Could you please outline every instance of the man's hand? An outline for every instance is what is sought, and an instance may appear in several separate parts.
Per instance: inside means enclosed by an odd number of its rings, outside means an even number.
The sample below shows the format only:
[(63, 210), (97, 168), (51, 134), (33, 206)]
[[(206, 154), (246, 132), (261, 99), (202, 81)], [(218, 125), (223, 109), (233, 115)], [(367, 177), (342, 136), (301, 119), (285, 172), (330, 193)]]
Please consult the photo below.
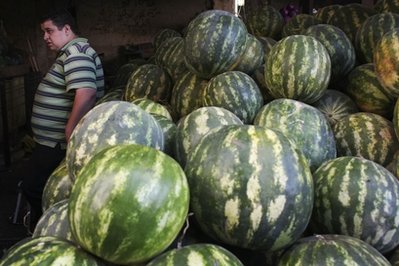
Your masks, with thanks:
[(91, 88), (80, 88), (76, 90), (75, 97), (71, 113), (66, 126), (65, 130), (66, 140), (68, 144), (71, 135), (75, 127), (82, 117), (90, 110), (94, 107), (96, 99), (96, 90)]

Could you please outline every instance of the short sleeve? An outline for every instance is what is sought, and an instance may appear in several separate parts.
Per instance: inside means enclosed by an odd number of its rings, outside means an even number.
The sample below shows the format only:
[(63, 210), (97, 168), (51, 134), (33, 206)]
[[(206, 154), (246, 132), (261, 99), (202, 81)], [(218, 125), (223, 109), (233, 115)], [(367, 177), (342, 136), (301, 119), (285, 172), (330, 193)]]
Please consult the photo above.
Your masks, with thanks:
[(66, 86), (66, 90), (68, 91), (72, 89), (85, 88), (92, 88), (96, 90), (97, 86), (96, 85), (96, 67), (94, 59), (88, 55), (81, 53), (83, 54), (72, 54), (68, 56), (64, 62), (64, 70)]

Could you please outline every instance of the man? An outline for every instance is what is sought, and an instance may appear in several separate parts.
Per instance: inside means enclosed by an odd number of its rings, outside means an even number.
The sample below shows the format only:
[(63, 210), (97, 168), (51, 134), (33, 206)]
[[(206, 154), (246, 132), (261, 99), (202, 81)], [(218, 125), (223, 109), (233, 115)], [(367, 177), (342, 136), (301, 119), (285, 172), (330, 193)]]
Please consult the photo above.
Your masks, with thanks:
[(65, 150), (73, 130), (79, 121), (95, 104), (96, 99), (102, 96), (104, 92), (104, 76), (101, 62), (96, 52), (89, 44), (86, 39), (78, 37), (76, 23), (70, 13), (65, 10), (60, 10), (46, 16), (41, 21), (41, 28), (44, 33), (44, 39), (49, 49), (58, 53), (55, 61), (39, 85), (34, 99), (31, 122), (35, 147), (33, 152), (23, 180), (22, 188), (31, 208), (30, 219), (30, 226), (32, 230), (41, 216), (41, 201), (43, 189), (49, 176), (60, 163), (65, 156)]

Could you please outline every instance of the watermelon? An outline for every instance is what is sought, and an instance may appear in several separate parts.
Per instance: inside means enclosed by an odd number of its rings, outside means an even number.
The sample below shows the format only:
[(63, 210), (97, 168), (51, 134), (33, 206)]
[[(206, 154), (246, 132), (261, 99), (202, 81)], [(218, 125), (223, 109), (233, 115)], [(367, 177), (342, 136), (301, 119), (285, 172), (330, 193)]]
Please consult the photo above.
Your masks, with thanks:
[(266, 62), (268, 55), (271, 49), (277, 42), (277, 41), (272, 38), (268, 37), (257, 37), (257, 38), (261, 43), (263, 48), (264, 54), (264, 62), (262, 63)]
[(316, 108), (302, 102), (290, 99), (276, 99), (263, 106), (257, 114), (253, 124), (281, 131), (287, 137), (293, 140), (298, 149), (302, 151), (306, 158), (308, 159), (309, 165), (312, 171), (316, 170), (324, 161), (336, 158), (336, 146), (333, 132), (330, 125), (324, 115)]
[(331, 89), (327, 89), (321, 98), (311, 105), (315, 107), (321, 111), (326, 117), (332, 127), (341, 119), (346, 116), (350, 114), (357, 113), (358, 109), (355, 102), (346, 94), (340, 91)]
[(137, 68), (137, 70), (132, 73), (129, 79), (124, 92), (123, 100), (132, 102), (134, 100), (140, 98), (148, 98), (156, 102), (168, 102), (170, 99), (172, 88), (172, 82), (170, 77), (168, 73), (161, 67), (157, 65), (151, 64), (144, 64)]
[(324, 6), (318, 9), (315, 15), (315, 17), (321, 21), (323, 23), (327, 23), (329, 20), (333, 15), (336, 12), (343, 6), (338, 4), (337, 4), (334, 4), (330, 5)]
[(363, 241), (353, 237), (341, 235), (316, 235), (304, 238), (301, 239), (297, 242), (284, 253), (277, 266), (310, 265), (342, 265), (375, 266), (389, 266), (390, 264), (385, 257), (380, 254), (377, 250)]
[(58, 202), (65, 199), (68, 199), (72, 188), (72, 181), (68, 173), (66, 162), (64, 159), (55, 170), (51, 174), (47, 180), (42, 195), (42, 212), (46, 211), (49, 207)]
[(214, 244), (192, 244), (179, 249), (175, 249), (167, 252), (161, 255), (150, 262), (146, 266), (182, 265), (189, 266), (212, 266), (216, 265), (225, 266), (243, 266), (240, 260), (233, 254), (229, 251), (222, 247)]
[(256, 38), (252, 35), (248, 34), (245, 51), (241, 57), (238, 63), (234, 69), (236, 71), (240, 71), (250, 75), (259, 67), (264, 63), (264, 52), (262, 43)]
[(347, 78), (348, 82), (346, 87), (344, 91), (346, 93), (354, 100), (360, 111), (374, 113), (378, 114), (387, 118), (391, 120), (393, 109), (395, 104), (395, 100), (393, 97), (386, 93), (384, 89), (378, 79), (374, 69), (374, 64), (369, 63), (367, 64), (359, 65), (350, 72)]
[(130, 75), (140, 66), (146, 63), (147, 62), (143, 59), (135, 59), (135, 61), (132, 61), (121, 66), (119, 68), (117, 71), (115, 79), (114, 79), (112, 87), (115, 88), (125, 88), (129, 79)]
[(377, 12), (382, 13), (399, 13), (399, 1), (397, 0), (378, 0), (375, 4), (374, 8)]
[(399, 27), (399, 14), (389, 13), (380, 13), (367, 18), (358, 30), (356, 37), (356, 45), (359, 56), (359, 61), (365, 63), (372, 63), (375, 47), (383, 35), (389, 31), (395, 28)]
[(321, 42), (326, 49), (330, 57), (331, 61), (331, 78), (330, 85), (342, 79), (354, 68), (356, 60), (356, 56), (355, 49), (351, 42), (344, 32), (340, 29), (332, 25), (324, 24), (320, 24), (311, 26), (306, 30), (304, 34), (316, 38), (320, 42)]
[(395, 133), (397, 138), (399, 139), (399, 100), (396, 100), (396, 101), (393, 113), (393, 124)]
[(369, 160), (371, 160), (384, 166), (388, 165), (391, 161), (395, 153), (399, 148), (399, 144), (395, 134), (394, 128), (392, 122), (381, 116), (376, 114), (364, 112), (360, 112), (348, 115), (337, 122), (333, 128), (337, 146), (337, 156), (359, 156)]
[(163, 151), (170, 156), (174, 158), (175, 156), (175, 142), (177, 127), (175, 123), (170, 119), (164, 116), (157, 114), (152, 114), (152, 115), (161, 127), (164, 137), (164, 147)]
[(389, 94), (396, 98), (399, 96), (399, 32), (399, 28), (396, 28), (390, 31), (389, 31), (383, 35), (377, 44), (374, 51), (374, 57), (373, 61), (375, 66), (375, 70), (378, 78), (383, 86)]
[(248, 10), (248, 12), (244, 14), (244, 19), (245, 23), (248, 28), (249, 33), (257, 37), (269, 37), (275, 39), (280, 39), (281, 31), (284, 25), (284, 19), (280, 12), (274, 7), (270, 5), (263, 5), (262, 7)]
[(184, 61), (184, 39), (181, 37), (171, 37), (163, 42), (157, 50), (156, 49), (155, 58), (156, 64), (160, 66), (165, 69), (173, 80), (177, 80), (179, 76), (183, 74), (188, 71)]
[(170, 38), (175, 37), (181, 37), (181, 33), (176, 30), (168, 28), (164, 28), (157, 32), (153, 39), (153, 45), (155, 52), (159, 48), (164, 41)]
[(245, 51), (248, 33), (244, 24), (240, 19), (229, 12), (221, 10), (209, 10), (201, 13), (192, 20), (189, 24), (184, 44), (185, 61), (189, 70), (202, 78), (209, 79), (214, 76), (234, 68)]
[(126, 88), (122, 87), (124, 88), (117, 88), (113, 89), (108, 92), (102, 97), (98, 100), (96, 101), (96, 105), (98, 105), (105, 102), (112, 101), (117, 101), (122, 100), (122, 98), (124, 93), (124, 89)]
[(265, 69), (265, 65), (262, 65), (262, 66), (255, 70), (255, 71), (251, 76), (255, 82), (257, 84), (260, 91), (261, 92), (264, 104), (268, 103), (269, 102), (274, 99), (270, 94), (265, 81), (265, 75), (264, 77)]
[(216, 106), (224, 108), (232, 112), (241, 119), (245, 124), (251, 124), (257, 112), (263, 105), (263, 97), (255, 81), (248, 75), (239, 71), (228, 71), (218, 75), (210, 80), (205, 88), (202, 106)]
[(149, 114), (136, 105), (128, 102), (118, 101), (111, 101), (99, 105), (90, 110), (80, 121), (74, 129), (67, 147), (66, 158), (68, 172), (71, 179), (75, 180), (78, 172), (96, 153), (105, 148), (113, 145), (125, 143), (135, 143), (150, 146), (162, 150), (164, 147), (164, 141), (162, 129), (155, 119)]
[(54, 204), (43, 213), (38, 222), (33, 233), (32, 237), (47, 236), (53, 236), (59, 238), (57, 239), (62, 239), (74, 242), (74, 238), (73, 238), (69, 223), (67, 213), (68, 209), (68, 205), (69, 199), (64, 199)]
[(150, 114), (157, 114), (163, 116), (172, 121), (173, 120), (168, 108), (161, 104), (153, 101), (149, 99), (145, 98), (141, 98), (133, 101), (132, 103), (138, 106)]
[(79, 244), (91, 253), (107, 261), (117, 264), (132, 264), (147, 261), (158, 255), (168, 247), (177, 236), (185, 221), (189, 204), (189, 192), (186, 177), (180, 165), (166, 154), (153, 148), (136, 144), (122, 144), (105, 148), (94, 156), (84, 167), (79, 174), (70, 196), (68, 215), (73, 235)]
[(316, 170), (313, 174), (315, 185), (315, 202), (311, 220), (314, 233), (336, 234), (347, 235), (361, 239), (371, 245), (382, 253), (386, 253), (394, 249), (399, 243), (399, 182), (395, 176), (382, 166), (372, 161), (360, 157), (348, 156), (344, 156), (326, 162)]
[(293, 35), (285, 38), (276, 43), (272, 48), (267, 59), (265, 66), (265, 79), (267, 87), (271, 96), (275, 98), (288, 98), (305, 102), (306, 103), (312, 103), (319, 99), (327, 88), (330, 80), (331, 68), (331, 64), (329, 55), (326, 49), (316, 38), (310, 36), (298, 35)]
[(327, 23), (335, 26), (339, 28), (344, 31), (347, 36), (354, 46), (356, 42), (356, 35), (358, 30), (366, 19), (377, 13), (373, 9), (359, 3), (351, 3), (343, 6), (333, 13)]
[(312, 15), (306, 14), (299, 14), (297, 15), (296, 15), (287, 22), (284, 26), (282, 30), (282, 36), (283, 38), (291, 35), (299, 35), (304, 34), (307, 29), (311, 26), (315, 25), (320, 24), (323, 22), (316, 17)]
[(94, 266), (101, 265), (95, 258), (83, 250), (74, 245), (70, 242), (49, 236), (42, 237), (33, 238), (28, 241), (25, 241), (17, 246), (10, 249), (12, 249), (0, 262), (0, 266), (13, 265), (27, 265), (31, 266), (54, 265), (89, 266)]
[(294, 243), (304, 231), (309, 221), (313, 204), (313, 182), (311, 172), (305, 157), (288, 138), (281, 133), (272, 129), (251, 125), (230, 125), (211, 132), (202, 138), (188, 158), (185, 169), (190, 188), (191, 206), (195, 217), (205, 234), (223, 243), (245, 249), (271, 251), (282, 249)]
[(192, 151), (198, 144), (201, 139), (212, 130), (217, 129), (223, 126), (232, 124), (239, 125), (244, 123), (233, 113), (223, 108), (214, 106), (210, 106), (208, 107), (201, 107), (179, 120), (176, 130), (176, 141), (175, 139), (176, 158), (183, 167), (186, 164), (187, 158)]
[(171, 100), (170, 104), (171, 104), (172, 113), (174, 114), (177, 120), (182, 117), (190, 113), (196, 109), (202, 106), (202, 102), (204, 90), (208, 82), (207, 80), (203, 79), (196, 75), (190, 72), (187, 72), (179, 78), (176, 82), (173, 88)]

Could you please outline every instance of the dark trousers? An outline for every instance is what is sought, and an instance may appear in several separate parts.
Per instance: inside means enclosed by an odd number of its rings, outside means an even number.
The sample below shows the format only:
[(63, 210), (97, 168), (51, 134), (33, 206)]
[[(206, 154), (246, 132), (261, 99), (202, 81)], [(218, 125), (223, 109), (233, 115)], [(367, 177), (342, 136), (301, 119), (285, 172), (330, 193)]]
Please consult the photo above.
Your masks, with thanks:
[(35, 228), (34, 227), (42, 214), (42, 195), (44, 187), (50, 175), (65, 157), (65, 150), (61, 149), (59, 144), (54, 148), (53, 148), (36, 143), (35, 147), (30, 158), (24, 167), (23, 172), (23, 180), (22, 189), (26, 198), (30, 205), (31, 209), (31, 214), (30, 218), (31, 228)]

